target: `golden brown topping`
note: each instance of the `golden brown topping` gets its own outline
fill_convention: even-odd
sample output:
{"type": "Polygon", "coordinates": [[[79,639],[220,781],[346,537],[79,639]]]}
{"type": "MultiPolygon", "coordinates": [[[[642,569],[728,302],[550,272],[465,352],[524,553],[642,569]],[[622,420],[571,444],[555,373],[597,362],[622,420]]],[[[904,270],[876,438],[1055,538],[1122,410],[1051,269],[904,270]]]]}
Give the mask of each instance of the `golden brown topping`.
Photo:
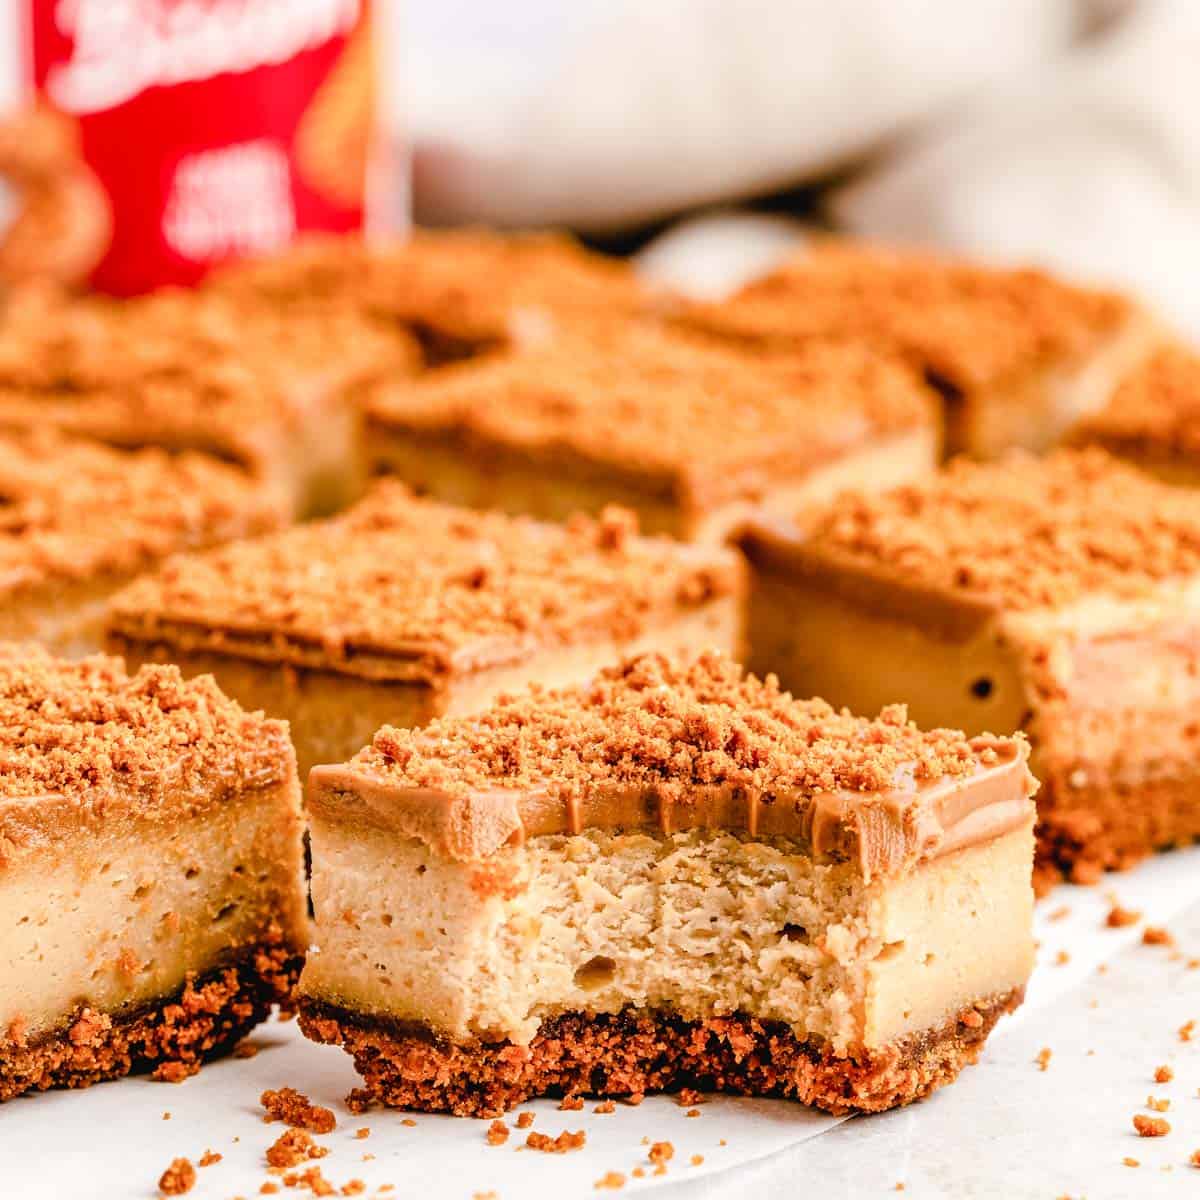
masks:
{"type": "Polygon", "coordinates": [[[653,1143],[648,1152],[649,1161],[656,1165],[670,1161],[674,1155],[674,1147],[672,1142],[663,1141],[653,1143]]]}
{"type": "Polygon", "coordinates": [[[438,720],[421,730],[382,729],[351,766],[403,786],[463,795],[498,785],[555,796],[578,795],[605,783],[644,787],[685,798],[691,789],[726,784],[766,794],[849,791],[870,792],[976,772],[977,754],[962,734],[949,731],[921,732],[907,720],[904,708],[894,705],[872,721],[838,711],[819,700],[799,701],[780,690],[773,676],[762,682],[720,656],[709,654],[681,667],[658,655],[642,655],[601,673],[591,684],[561,691],[540,690],[500,700],[492,709],[472,718],[438,720]]]}
{"type": "Polygon", "coordinates": [[[487,1143],[492,1146],[498,1146],[504,1144],[508,1139],[510,1135],[510,1131],[506,1124],[500,1120],[493,1120],[487,1132],[486,1137],[487,1143]]]}
{"type": "Polygon", "coordinates": [[[382,392],[369,406],[376,427],[506,447],[522,454],[578,461],[582,469],[599,468],[644,481],[647,474],[660,479],[665,494],[698,503],[714,501],[783,473],[810,470],[880,434],[931,427],[935,417],[931,392],[902,364],[861,344],[815,343],[777,361],[767,362],[638,328],[591,341],[570,337],[536,352],[470,364],[382,392]]]}
{"type": "Polygon", "coordinates": [[[53,580],[83,580],[99,574],[126,574],[150,568],[172,553],[277,528],[283,523],[281,502],[238,470],[201,455],[170,456],[158,450],[126,452],[39,431],[0,437],[0,586],[10,592],[53,580]]]}
{"type": "Polygon", "coordinates": [[[1019,610],[1066,605],[1099,592],[1126,598],[1144,595],[1162,581],[1188,576],[1200,570],[1200,510],[1189,492],[1163,485],[1095,450],[1063,451],[1041,460],[1020,456],[993,465],[957,460],[937,476],[878,496],[844,494],[816,523],[805,551],[879,571],[898,582],[962,594],[994,606],[1019,610]]]}
{"type": "Polygon", "coordinates": [[[1155,1082],[1164,1083],[1172,1081],[1174,1077],[1174,1070],[1168,1065],[1161,1065],[1155,1068],[1154,1077],[1155,1082]]]}
{"type": "Polygon", "coordinates": [[[803,253],[724,303],[698,306],[683,320],[707,332],[764,347],[788,348],[813,337],[859,337],[897,350],[943,387],[961,392],[993,383],[1009,375],[1066,356],[1086,355],[1131,316],[1132,304],[1120,295],[1070,286],[1036,269],[994,269],[893,248],[829,242],[803,253]]]}
{"type": "Polygon", "coordinates": [[[207,1149],[198,1161],[198,1166],[202,1167],[206,1167],[217,1164],[223,1160],[223,1154],[207,1149]]]}
{"type": "Polygon", "coordinates": [[[95,298],[65,301],[32,292],[7,305],[0,327],[0,428],[23,429],[48,425],[120,445],[154,445],[205,450],[261,472],[304,419],[315,381],[346,382],[416,369],[416,349],[405,336],[384,335],[349,312],[325,312],[313,317],[274,314],[265,308],[190,292],[166,290],[138,300],[121,302],[95,298]]]}
{"type": "Polygon", "coordinates": [[[170,1196],[181,1195],[190,1191],[195,1184],[197,1176],[196,1169],[188,1159],[180,1157],[173,1160],[169,1167],[165,1170],[160,1178],[158,1186],[161,1193],[170,1196]]]}
{"type": "Polygon", "coordinates": [[[1177,457],[1200,458],[1200,356],[1182,347],[1171,346],[1157,352],[1128,376],[1116,391],[1105,409],[1083,423],[1075,433],[1074,440],[1099,444],[1117,454],[1134,454],[1160,460],[1177,457]]]}
{"type": "Polygon", "coordinates": [[[349,238],[311,238],[280,258],[240,265],[218,275],[210,286],[224,293],[257,298],[283,307],[348,305],[360,312],[414,330],[435,362],[520,339],[523,323],[588,314],[609,318],[615,313],[635,314],[647,304],[647,296],[625,262],[590,253],[567,237],[546,234],[504,235],[478,230],[420,232],[406,242],[368,246],[349,238]]]}
{"type": "Polygon", "coordinates": [[[625,1181],[625,1176],[619,1172],[609,1171],[594,1184],[595,1190],[618,1190],[624,1187],[625,1181]]]}
{"type": "Polygon", "coordinates": [[[278,1090],[267,1089],[261,1094],[260,1101],[266,1113],[266,1121],[276,1119],[296,1128],[305,1129],[320,1134],[330,1133],[336,1126],[336,1118],[331,1110],[311,1103],[308,1097],[292,1088],[286,1087],[278,1090]]]}
{"type": "Polygon", "coordinates": [[[119,633],[150,638],[169,636],[173,624],[189,641],[208,638],[219,652],[325,666],[373,677],[433,679],[448,672],[520,661],[544,648],[602,636],[632,637],[650,621],[737,590],[741,577],[737,559],[727,551],[683,547],[667,540],[612,536],[616,515],[572,521],[567,527],[460,509],[414,498],[398,485],[383,481],[364,502],[337,519],[296,528],[280,536],[228,546],[218,553],[173,559],[160,573],[136,582],[112,603],[112,625],[119,633]]]}
{"type": "Polygon", "coordinates": [[[130,677],[119,659],[97,656],[74,662],[57,661],[39,647],[0,643],[0,794],[6,796],[81,795],[100,805],[115,793],[136,794],[149,804],[162,794],[197,789],[216,774],[226,781],[258,786],[281,780],[293,761],[285,723],[246,713],[220,692],[209,675],[186,682],[174,666],[146,666],[130,677]]]}

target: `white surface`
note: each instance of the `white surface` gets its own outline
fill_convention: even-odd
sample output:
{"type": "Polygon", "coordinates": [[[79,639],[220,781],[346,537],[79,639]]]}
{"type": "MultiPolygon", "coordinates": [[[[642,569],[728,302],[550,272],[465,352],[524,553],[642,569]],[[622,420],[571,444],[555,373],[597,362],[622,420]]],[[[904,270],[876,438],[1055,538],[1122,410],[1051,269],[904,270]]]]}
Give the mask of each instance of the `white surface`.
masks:
{"type": "Polygon", "coordinates": [[[176,1087],[137,1079],[22,1099],[0,1108],[1,1196],[34,1199],[69,1196],[108,1198],[151,1196],[161,1170],[177,1155],[196,1161],[208,1148],[223,1154],[222,1162],[200,1171],[193,1197],[250,1197],[268,1177],[263,1154],[283,1126],[262,1124],[257,1098],[266,1087],[294,1086],[337,1113],[339,1128],[322,1141],[332,1152],[316,1164],[338,1186],[360,1177],[372,1196],[380,1184],[393,1183],[400,1198],[419,1180],[422,1200],[470,1197],[493,1189],[501,1200],[594,1195],[594,1183],[610,1170],[626,1174],[625,1192],[685,1182],[688,1198],[784,1193],[830,1196],[880,1194],[907,1180],[910,1196],[951,1197],[1003,1195],[1008,1200],[1062,1195],[1076,1179],[1088,1179],[1087,1197],[1128,1195],[1133,1184],[1118,1174],[1116,1191],[1103,1188],[1125,1153],[1145,1160],[1137,1186],[1162,1164],[1175,1163],[1184,1178],[1187,1154],[1200,1146],[1200,1041],[1184,1047],[1172,1032],[1190,1016],[1200,1017],[1200,973],[1168,962],[1169,950],[1145,947],[1131,951],[1134,973],[1095,974],[1096,964],[1139,941],[1142,926],[1109,930],[1104,922],[1113,894],[1157,925],[1193,904],[1194,953],[1200,956],[1200,852],[1199,848],[1163,856],[1096,889],[1061,888],[1039,907],[1040,962],[1024,1010],[998,1027],[983,1063],[931,1101],[892,1115],[840,1123],[790,1103],[711,1098],[692,1119],[670,1098],[652,1098],[636,1109],[619,1104],[615,1113],[559,1112],[554,1101],[531,1104],[541,1132],[586,1129],[587,1147],[561,1156],[516,1149],[526,1138],[510,1117],[511,1138],[502,1148],[486,1145],[487,1122],[416,1115],[416,1128],[402,1125],[404,1114],[376,1109],[360,1118],[348,1113],[341,1100],[358,1081],[346,1054],[308,1044],[292,1024],[270,1024],[253,1036],[262,1049],[255,1059],[213,1063],[198,1076],[176,1087]],[[1129,1119],[1149,1091],[1180,1097],[1179,1134],[1156,1144],[1133,1139],[1129,1119]],[[648,1167],[642,1138],[672,1141],[677,1151],[666,1177],[631,1178],[634,1166],[648,1167]],[[1124,1006],[1116,1029],[1092,1035],[1090,997],[1106,994],[1124,1006]],[[1174,998],[1137,990],[1137,963],[1160,965],[1178,991],[1174,998]],[[1037,1171],[992,1189],[1000,1174],[1017,1170],[1017,1148],[1043,1163],[1037,1171]],[[1177,1060],[1175,1085],[1155,1088],[1149,1078],[1155,1064],[1177,1060]],[[1044,1074],[1031,1062],[1042,1044],[1056,1052],[1044,1074]],[[1062,1181],[1047,1186],[1047,1162],[1060,1163],[1062,1181]],[[865,1161],[869,1169],[866,1191],[852,1184],[865,1161]],[[1069,950],[1070,962],[1054,965],[1061,948],[1069,950]],[[367,1140],[354,1139],[355,1128],[372,1129],[367,1140]],[[1071,1162],[1059,1162],[1059,1147],[1069,1147],[1071,1162]]]}

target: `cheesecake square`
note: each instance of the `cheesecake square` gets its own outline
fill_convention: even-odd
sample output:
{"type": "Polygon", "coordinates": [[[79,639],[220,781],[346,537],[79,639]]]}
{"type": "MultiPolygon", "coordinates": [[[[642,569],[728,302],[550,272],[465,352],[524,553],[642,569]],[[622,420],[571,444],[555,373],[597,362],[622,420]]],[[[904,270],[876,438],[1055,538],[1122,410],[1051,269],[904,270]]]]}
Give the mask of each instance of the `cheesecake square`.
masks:
{"type": "Polygon", "coordinates": [[[783,523],[757,525],[744,540],[753,575],[749,611],[750,663],[777,670],[784,684],[860,710],[902,696],[921,724],[1026,734],[1032,743],[1032,769],[1043,785],[1038,798],[1038,886],[1065,875],[1076,882],[1094,882],[1103,869],[1122,869],[1157,850],[1200,838],[1200,729],[1195,715],[1200,696],[1200,511],[1193,493],[1163,484],[1095,449],[1059,451],[1044,460],[1020,457],[988,465],[958,460],[937,477],[878,496],[843,496],[803,531],[783,523]]]}
{"type": "Polygon", "coordinates": [[[675,317],[682,327],[763,353],[785,352],[813,337],[858,337],[903,355],[943,397],[948,452],[989,459],[1017,447],[1041,453],[1057,444],[1081,418],[1104,406],[1122,377],[1161,339],[1154,319],[1127,298],[1112,292],[1073,286],[1039,270],[991,267],[916,251],[829,239],[790,260],[725,301],[683,306],[675,317]]]}
{"type": "Polygon", "coordinates": [[[258,480],[278,488],[298,516],[330,511],[356,498],[364,483],[361,411],[357,393],[372,379],[402,375],[416,368],[416,345],[401,331],[389,333],[345,309],[283,315],[246,302],[181,291],[164,291],[142,299],[120,302],[96,298],[66,299],[28,290],[9,300],[0,323],[0,429],[17,430],[48,426],[122,447],[160,446],[171,451],[199,451],[240,466],[258,480]]]}
{"type": "Polygon", "coordinates": [[[1122,381],[1107,406],[1077,426],[1071,437],[1074,443],[1096,445],[1168,483],[1200,488],[1200,355],[1180,345],[1169,345],[1156,352],[1122,381]]]}
{"type": "Polygon", "coordinates": [[[340,517],[204,555],[178,557],[113,598],[108,614],[109,647],[133,661],[173,661],[188,675],[211,672],[226,691],[247,706],[288,719],[303,772],[316,763],[343,761],[369,741],[381,724],[414,726],[444,715],[476,711],[499,693],[534,682],[565,683],[584,679],[623,653],[649,648],[665,650],[738,649],[745,574],[735,552],[639,537],[630,514],[610,509],[598,519],[578,518],[565,526],[466,510],[415,497],[395,481],[381,481],[360,504],[340,517]]]}
{"type": "Polygon", "coordinates": [[[173,553],[209,547],[231,539],[261,534],[283,527],[288,516],[278,494],[231,466],[200,454],[170,455],[159,449],[126,451],[42,430],[0,435],[0,640],[35,640],[69,657],[101,649],[105,604],[109,596],[142,572],[158,566],[173,553]]]}
{"type": "Polygon", "coordinates": [[[419,341],[426,366],[433,367],[553,339],[563,328],[635,319],[652,311],[656,301],[626,261],[588,251],[568,235],[553,233],[505,234],[474,228],[455,230],[417,230],[407,241],[364,240],[348,237],[307,238],[280,256],[237,264],[215,275],[209,286],[223,293],[249,297],[285,311],[347,304],[383,324],[404,329],[419,341]]]}
{"type": "Polygon", "coordinates": [[[629,1097],[684,1088],[790,1098],[837,1113],[884,1110],[925,1096],[975,1060],[996,1020],[1019,1003],[1032,964],[1032,782],[1022,741],[918,730],[896,706],[870,720],[790,695],[715,654],[677,662],[647,654],[625,661],[579,687],[506,698],[474,719],[441,719],[422,731],[383,730],[350,762],[314,769],[308,790],[316,944],[298,988],[301,1028],[312,1039],[346,1048],[375,1100],[404,1108],[493,1117],[536,1095],[629,1097]]]}
{"type": "Polygon", "coordinates": [[[691,541],[722,541],[760,506],[794,511],[805,503],[818,504],[845,486],[886,486],[934,469],[941,433],[933,394],[905,364],[860,344],[812,343],[777,361],[765,362],[643,327],[629,326],[588,337],[565,337],[550,346],[441,372],[411,384],[380,387],[367,404],[368,435],[375,472],[395,475],[421,492],[452,502],[561,520],[574,511],[597,512],[612,502],[636,511],[642,529],[691,541]]]}
{"type": "Polygon", "coordinates": [[[206,1058],[224,1052],[290,994],[306,944],[299,783],[285,724],[242,711],[207,679],[185,682],[174,667],[149,667],[130,675],[118,660],[97,656],[74,662],[56,659],[39,647],[7,643],[0,653],[0,1101],[51,1087],[81,1087],[145,1068],[173,1082],[195,1072],[206,1058]]]}

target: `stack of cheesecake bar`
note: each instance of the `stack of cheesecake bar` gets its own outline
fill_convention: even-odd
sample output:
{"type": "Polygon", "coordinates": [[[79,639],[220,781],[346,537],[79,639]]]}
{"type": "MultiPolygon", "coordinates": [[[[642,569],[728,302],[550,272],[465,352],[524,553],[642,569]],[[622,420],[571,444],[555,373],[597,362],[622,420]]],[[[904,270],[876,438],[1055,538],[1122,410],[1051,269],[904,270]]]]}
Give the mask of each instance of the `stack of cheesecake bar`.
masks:
{"type": "Polygon", "coordinates": [[[80,1086],[143,1069],[178,1080],[233,1044],[278,1003],[297,1006],[308,1038],[346,1047],[374,1098],[399,1107],[487,1116],[536,1095],[633,1097],[682,1087],[791,1098],[835,1112],[880,1110],[924,1096],[976,1059],[996,1019],[1019,1003],[1032,965],[1033,894],[1064,878],[1082,884],[1200,835],[1200,361],[1134,302],[1046,277],[843,243],[820,244],[723,302],[701,304],[645,289],[627,267],[551,235],[503,237],[470,230],[375,247],[331,238],[220,274],[199,291],[115,302],[32,284],[5,295],[0,316],[0,1100],[55,1085],[80,1086]]]}

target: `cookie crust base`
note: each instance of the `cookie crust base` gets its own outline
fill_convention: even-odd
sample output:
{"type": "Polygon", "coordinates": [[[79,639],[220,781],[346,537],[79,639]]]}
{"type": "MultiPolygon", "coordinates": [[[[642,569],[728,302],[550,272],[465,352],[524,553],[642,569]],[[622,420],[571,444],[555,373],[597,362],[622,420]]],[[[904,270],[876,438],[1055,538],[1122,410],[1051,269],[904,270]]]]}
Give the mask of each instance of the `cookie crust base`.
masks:
{"type": "Polygon", "coordinates": [[[313,1041],[340,1045],[351,1054],[372,1098],[392,1107],[493,1118],[532,1098],[543,1096],[641,1097],[648,1093],[690,1089],[792,1099],[838,1114],[881,1111],[912,1102],[953,1081],[963,1067],[976,1061],[996,1020],[1021,1004],[1023,987],[965,1008],[953,1022],[872,1051],[841,1058],[823,1046],[797,1038],[785,1024],[760,1021],[742,1014],[691,1022],[663,1013],[629,1010],[616,1014],[568,1013],[545,1021],[528,1047],[506,1041],[454,1044],[424,1029],[359,1014],[302,996],[299,1007],[300,1028],[313,1041]]]}
{"type": "Polygon", "coordinates": [[[1039,795],[1039,819],[1035,832],[1034,889],[1039,898],[1061,881],[1087,885],[1098,883],[1106,872],[1128,870],[1157,852],[1200,841],[1200,773],[1191,772],[1158,779],[1149,779],[1136,786],[1102,782],[1094,786],[1072,789],[1052,779],[1045,800],[1039,795]]]}
{"type": "Polygon", "coordinates": [[[234,963],[202,974],[190,974],[177,995],[127,1013],[112,1014],[85,1007],[74,1014],[67,1026],[27,1043],[16,1029],[0,1036],[0,1102],[28,1092],[58,1087],[80,1088],[142,1070],[150,1070],[155,1079],[175,1083],[197,1072],[204,1061],[226,1051],[267,1016],[274,1004],[288,1004],[303,961],[276,930],[253,946],[243,950],[234,963]]]}

